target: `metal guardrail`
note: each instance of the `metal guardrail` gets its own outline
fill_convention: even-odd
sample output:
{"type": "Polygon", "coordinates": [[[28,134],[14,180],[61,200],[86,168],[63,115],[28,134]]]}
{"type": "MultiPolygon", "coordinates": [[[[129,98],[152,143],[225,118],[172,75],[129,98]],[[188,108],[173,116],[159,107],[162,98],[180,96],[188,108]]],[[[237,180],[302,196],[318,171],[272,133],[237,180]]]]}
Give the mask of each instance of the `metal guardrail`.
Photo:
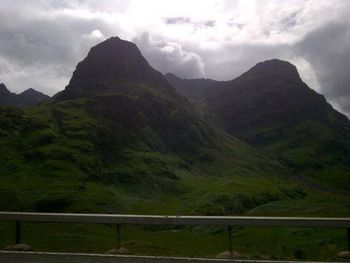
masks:
{"type": "Polygon", "coordinates": [[[0,221],[16,221],[16,234],[15,236],[16,244],[20,243],[21,221],[32,222],[59,223],[79,223],[102,224],[116,224],[116,246],[119,247],[121,246],[120,224],[153,225],[218,225],[227,226],[228,232],[228,250],[232,252],[232,226],[273,226],[296,227],[316,227],[339,228],[347,228],[347,234],[348,248],[350,251],[350,218],[327,218],[305,217],[258,217],[236,216],[174,216],[152,215],[131,215],[109,214],[83,214],[61,213],[42,213],[20,212],[0,212],[0,221]]]}

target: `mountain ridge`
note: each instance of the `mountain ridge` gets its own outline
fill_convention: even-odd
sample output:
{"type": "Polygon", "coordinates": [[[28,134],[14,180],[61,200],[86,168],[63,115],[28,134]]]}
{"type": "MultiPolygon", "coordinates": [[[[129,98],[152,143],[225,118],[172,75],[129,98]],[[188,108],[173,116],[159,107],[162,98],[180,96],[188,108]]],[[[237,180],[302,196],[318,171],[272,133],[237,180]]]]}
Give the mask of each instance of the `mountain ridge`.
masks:
{"type": "Polygon", "coordinates": [[[28,89],[18,94],[14,93],[7,89],[6,85],[2,83],[0,85],[0,105],[12,105],[21,107],[34,106],[41,102],[49,99],[50,97],[32,88],[28,88],[28,89]]]}

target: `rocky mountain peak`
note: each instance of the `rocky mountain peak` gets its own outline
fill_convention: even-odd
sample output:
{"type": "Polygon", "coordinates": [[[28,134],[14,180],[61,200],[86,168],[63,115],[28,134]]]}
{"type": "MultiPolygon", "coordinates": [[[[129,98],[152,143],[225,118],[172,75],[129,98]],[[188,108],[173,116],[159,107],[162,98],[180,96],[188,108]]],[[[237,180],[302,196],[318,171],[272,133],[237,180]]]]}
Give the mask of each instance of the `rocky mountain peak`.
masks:
{"type": "Polygon", "coordinates": [[[42,93],[37,91],[32,88],[30,88],[19,94],[16,94],[9,91],[3,83],[1,83],[0,86],[0,105],[12,105],[21,107],[30,106],[34,106],[41,102],[45,100],[48,100],[50,97],[42,93]]]}
{"type": "Polygon", "coordinates": [[[10,91],[6,88],[5,84],[1,83],[0,84],[0,95],[10,94],[10,91]]]}
{"type": "Polygon", "coordinates": [[[39,93],[41,93],[32,88],[28,88],[28,89],[22,92],[21,94],[32,94],[35,93],[33,94],[39,93]]]}
{"type": "Polygon", "coordinates": [[[239,79],[254,78],[277,78],[281,80],[295,82],[302,82],[298,72],[297,68],[292,64],[286,61],[281,60],[277,59],[271,59],[273,60],[268,60],[261,62],[257,64],[241,76],[240,75],[239,79]]]}
{"type": "Polygon", "coordinates": [[[91,48],[86,58],[80,62],[74,72],[71,80],[65,91],[69,97],[69,93],[75,94],[83,92],[92,92],[115,89],[115,83],[119,83],[127,81],[140,82],[157,87],[170,86],[161,73],[153,69],[142,55],[140,51],[135,44],[121,39],[117,37],[112,37],[97,45],[91,48]]]}

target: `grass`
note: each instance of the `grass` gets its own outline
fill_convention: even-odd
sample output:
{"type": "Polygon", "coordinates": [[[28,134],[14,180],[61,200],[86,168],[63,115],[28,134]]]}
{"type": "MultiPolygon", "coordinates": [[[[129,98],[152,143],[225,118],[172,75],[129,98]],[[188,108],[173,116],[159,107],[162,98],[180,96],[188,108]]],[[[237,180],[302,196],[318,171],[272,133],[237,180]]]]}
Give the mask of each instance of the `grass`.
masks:
{"type": "Polygon", "coordinates": [[[255,130],[252,134],[262,134],[266,133],[265,141],[259,146],[267,152],[274,156],[277,156],[280,161],[291,168],[297,174],[309,177],[328,185],[332,188],[350,192],[350,171],[349,166],[350,162],[349,155],[350,148],[349,125],[335,119],[331,122],[327,119],[319,121],[305,121],[298,124],[275,131],[279,135],[275,136],[273,130],[255,130]]]}
{"type": "MultiPolygon", "coordinates": [[[[221,131],[213,131],[200,120],[173,105],[169,107],[162,102],[156,101],[158,94],[154,92],[147,94],[147,103],[131,89],[126,99],[120,94],[101,95],[102,102],[93,101],[97,98],[82,99],[42,105],[24,110],[8,107],[0,107],[0,198],[0,210],[7,211],[12,210],[62,212],[199,215],[262,215],[285,216],[350,216],[350,196],[331,187],[323,189],[298,177],[275,159],[221,131]],[[133,111],[108,112],[109,95],[126,109],[136,105],[143,108],[132,107],[133,111]],[[160,119],[176,125],[164,130],[160,119]],[[176,134],[176,140],[171,139],[178,129],[184,134],[176,134]],[[114,120],[106,118],[102,113],[111,114],[114,120]],[[130,120],[141,120],[136,123],[130,123],[130,120]],[[154,105],[146,104],[153,100],[154,105]]],[[[338,252],[345,248],[345,231],[330,229],[247,228],[235,228],[233,239],[235,249],[251,257],[267,254],[274,258],[289,259],[304,257],[315,260],[332,260],[338,252]]],[[[123,226],[123,243],[134,255],[203,256],[213,257],[226,249],[227,233],[221,228],[208,227],[162,228],[123,226]]],[[[104,252],[114,246],[114,227],[105,225],[53,224],[37,224],[23,223],[23,241],[39,251],[104,252]]],[[[13,223],[0,223],[0,248],[13,243],[13,223]]],[[[300,153],[290,150],[288,159],[309,157],[309,153],[300,153]]],[[[338,179],[343,183],[344,177],[342,173],[338,179]]]]}

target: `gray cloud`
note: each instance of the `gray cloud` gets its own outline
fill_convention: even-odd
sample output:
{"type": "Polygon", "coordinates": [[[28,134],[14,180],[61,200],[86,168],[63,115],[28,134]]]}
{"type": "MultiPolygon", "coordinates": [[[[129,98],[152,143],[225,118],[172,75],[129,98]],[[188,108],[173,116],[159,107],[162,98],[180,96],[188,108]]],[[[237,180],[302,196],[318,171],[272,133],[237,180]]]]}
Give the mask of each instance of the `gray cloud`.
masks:
{"type": "Polygon", "coordinates": [[[183,25],[190,25],[196,27],[194,28],[210,27],[214,27],[216,22],[215,20],[196,21],[193,21],[191,18],[187,17],[180,16],[178,17],[167,17],[163,18],[164,23],[170,25],[178,25],[176,24],[183,25]]]}
{"type": "Polygon", "coordinates": [[[0,56],[0,82],[5,82],[12,91],[19,92],[29,87],[29,86],[51,95],[62,89],[67,84],[76,64],[87,52],[89,48],[105,38],[101,32],[106,31],[107,35],[110,30],[103,20],[96,18],[83,18],[70,15],[50,9],[44,12],[43,9],[32,9],[25,5],[21,8],[16,8],[10,9],[4,8],[0,8],[0,56]],[[100,35],[95,33],[100,31],[100,35]]]}
{"type": "Polygon", "coordinates": [[[179,16],[181,17],[169,17],[163,18],[163,21],[167,24],[187,24],[192,23],[191,19],[188,17],[183,17],[179,16]]]}
{"type": "Polygon", "coordinates": [[[299,43],[296,46],[298,53],[309,61],[314,69],[320,85],[322,93],[330,100],[334,103],[344,112],[350,115],[350,76],[349,72],[350,66],[350,50],[349,46],[350,40],[350,20],[349,22],[339,23],[332,23],[314,31],[309,34],[299,43]]]}
{"type": "Polygon", "coordinates": [[[217,50],[212,50],[210,53],[204,50],[198,52],[204,61],[206,77],[222,80],[230,80],[240,75],[259,62],[269,59],[276,58],[287,60],[291,60],[293,53],[288,45],[280,45],[248,44],[242,45],[232,44],[228,44],[217,50]]]}

